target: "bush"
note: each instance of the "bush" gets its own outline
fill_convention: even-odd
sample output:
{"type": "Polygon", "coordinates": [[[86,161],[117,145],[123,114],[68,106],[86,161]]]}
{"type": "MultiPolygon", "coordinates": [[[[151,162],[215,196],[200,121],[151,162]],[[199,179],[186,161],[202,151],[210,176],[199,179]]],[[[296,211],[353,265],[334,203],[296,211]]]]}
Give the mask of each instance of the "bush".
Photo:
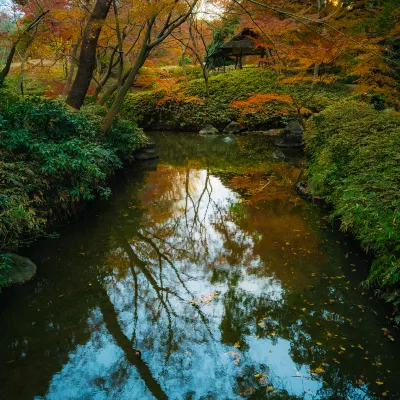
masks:
{"type": "MultiPolygon", "coordinates": [[[[236,102],[251,102],[256,95],[278,95],[285,96],[292,95],[298,100],[304,102],[304,107],[314,111],[320,111],[335,101],[348,95],[348,89],[341,85],[319,85],[317,93],[309,101],[310,93],[310,84],[301,83],[291,84],[278,84],[274,71],[249,68],[209,77],[209,97],[205,98],[205,85],[203,79],[190,80],[186,88],[182,82],[171,91],[157,90],[135,93],[128,95],[121,113],[123,117],[135,121],[144,127],[163,125],[172,129],[197,130],[207,124],[211,124],[223,129],[231,120],[240,120],[250,129],[267,129],[282,124],[287,116],[297,114],[294,106],[288,111],[288,102],[273,102],[265,103],[263,109],[249,110],[244,103],[242,109],[234,106],[236,102]]],[[[168,71],[180,70],[180,67],[169,67],[168,71]]]]}
{"type": "MultiPolygon", "coordinates": [[[[351,98],[339,102],[309,120],[304,138],[309,159],[310,185],[313,193],[326,199],[333,207],[332,217],[340,217],[342,229],[351,231],[361,242],[365,248],[375,250],[376,254],[367,283],[377,283],[384,288],[393,288],[400,279],[400,230],[399,226],[400,198],[400,158],[399,154],[400,142],[400,116],[387,112],[377,111],[373,105],[351,98]]],[[[388,299],[399,304],[399,295],[393,291],[388,299]]]]}
{"type": "Polygon", "coordinates": [[[64,218],[70,214],[78,201],[91,199],[97,194],[106,197],[111,193],[106,183],[107,179],[114,170],[121,167],[124,160],[129,160],[134,150],[144,144],[146,139],[141,131],[131,122],[117,120],[107,136],[100,134],[99,120],[79,112],[69,111],[58,102],[39,98],[9,98],[5,96],[0,103],[0,184],[2,188],[0,196],[0,250],[15,249],[22,240],[41,235],[49,223],[57,219],[64,218]]]}

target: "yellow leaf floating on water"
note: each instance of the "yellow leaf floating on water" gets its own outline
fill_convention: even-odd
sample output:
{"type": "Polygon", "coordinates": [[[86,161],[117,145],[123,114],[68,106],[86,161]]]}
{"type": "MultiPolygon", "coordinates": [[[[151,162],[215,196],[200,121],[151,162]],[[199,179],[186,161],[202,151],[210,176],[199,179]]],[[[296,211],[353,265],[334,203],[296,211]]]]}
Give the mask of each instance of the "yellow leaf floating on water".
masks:
{"type": "Polygon", "coordinates": [[[388,396],[387,395],[387,392],[383,392],[382,395],[384,397],[388,396]]]}
{"type": "Polygon", "coordinates": [[[346,351],[346,349],[344,347],[340,346],[340,348],[342,351],[346,351]]]}
{"type": "Polygon", "coordinates": [[[260,377],[260,374],[258,373],[253,376],[257,378],[260,377]]]}
{"type": "Polygon", "coordinates": [[[317,373],[324,373],[325,371],[323,368],[319,367],[315,369],[314,372],[317,373]]]}
{"type": "Polygon", "coordinates": [[[381,381],[377,381],[375,382],[379,385],[383,385],[385,383],[381,381]]]}
{"type": "Polygon", "coordinates": [[[234,347],[239,348],[240,348],[240,342],[239,341],[235,343],[234,346],[234,347]]]}
{"type": "Polygon", "coordinates": [[[319,346],[321,346],[323,344],[320,342],[315,343],[319,346]]]}

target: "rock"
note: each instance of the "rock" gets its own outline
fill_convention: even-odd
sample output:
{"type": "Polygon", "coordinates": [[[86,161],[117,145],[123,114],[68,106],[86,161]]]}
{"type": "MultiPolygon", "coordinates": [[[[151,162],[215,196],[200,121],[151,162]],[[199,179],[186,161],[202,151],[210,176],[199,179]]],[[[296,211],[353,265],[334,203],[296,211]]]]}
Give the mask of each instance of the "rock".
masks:
{"type": "Polygon", "coordinates": [[[199,131],[200,134],[205,135],[214,135],[219,133],[218,129],[211,125],[206,125],[204,128],[199,131]]]}
{"type": "Polygon", "coordinates": [[[241,132],[241,128],[240,124],[234,121],[232,121],[227,125],[223,131],[223,133],[228,134],[236,134],[241,132]]]}
{"type": "Polygon", "coordinates": [[[12,267],[1,270],[1,274],[6,280],[5,286],[9,286],[15,284],[21,284],[27,282],[31,280],[35,277],[37,269],[36,265],[29,259],[15,254],[11,254],[10,257],[12,261],[12,267]]]}
{"type": "Polygon", "coordinates": [[[280,150],[275,150],[272,154],[272,158],[275,160],[285,160],[286,158],[285,154],[280,150]]]}
{"type": "Polygon", "coordinates": [[[318,196],[314,196],[312,193],[311,189],[307,181],[300,181],[296,183],[296,191],[300,196],[306,200],[311,201],[314,203],[319,204],[325,204],[325,203],[324,199],[318,196]]]}
{"type": "Polygon", "coordinates": [[[279,136],[275,142],[275,145],[279,147],[301,147],[303,138],[303,129],[301,125],[297,119],[289,120],[287,125],[281,132],[279,136]]]}
{"type": "Polygon", "coordinates": [[[156,150],[155,143],[148,143],[145,147],[140,149],[136,151],[134,155],[136,160],[143,161],[156,159],[159,157],[156,150]]]}
{"type": "Polygon", "coordinates": [[[135,159],[140,161],[144,161],[156,159],[159,157],[158,154],[154,153],[155,154],[144,153],[146,152],[142,152],[135,154],[135,159]]]}

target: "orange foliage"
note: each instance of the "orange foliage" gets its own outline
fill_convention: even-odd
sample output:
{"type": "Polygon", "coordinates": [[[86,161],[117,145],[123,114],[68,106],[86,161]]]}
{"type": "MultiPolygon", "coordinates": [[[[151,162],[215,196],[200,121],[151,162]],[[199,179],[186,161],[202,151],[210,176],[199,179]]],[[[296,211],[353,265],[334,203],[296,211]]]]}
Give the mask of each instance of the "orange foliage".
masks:
{"type": "MultiPolygon", "coordinates": [[[[261,94],[250,94],[247,100],[241,101],[240,100],[232,102],[230,105],[233,108],[240,109],[242,114],[255,113],[259,112],[262,113],[267,111],[272,112],[273,115],[286,115],[291,114],[295,110],[295,106],[292,99],[289,95],[271,94],[261,94]],[[272,102],[276,107],[271,108],[272,102]]],[[[302,107],[301,111],[304,115],[312,112],[307,109],[302,107]]]]}

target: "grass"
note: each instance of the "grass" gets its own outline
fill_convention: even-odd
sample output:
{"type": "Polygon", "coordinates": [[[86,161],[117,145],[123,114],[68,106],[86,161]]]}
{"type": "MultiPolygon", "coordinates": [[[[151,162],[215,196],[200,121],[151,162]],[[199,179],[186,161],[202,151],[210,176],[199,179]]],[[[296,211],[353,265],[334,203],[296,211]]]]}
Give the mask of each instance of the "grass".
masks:
{"type": "Polygon", "coordinates": [[[374,251],[376,255],[366,284],[378,284],[387,300],[399,305],[400,301],[398,286],[400,278],[400,193],[398,189],[400,185],[400,115],[387,111],[377,110],[374,105],[353,97],[336,103],[309,120],[304,138],[309,161],[309,181],[313,194],[321,196],[333,207],[332,218],[340,218],[342,229],[353,233],[361,242],[365,249],[374,251]]]}

